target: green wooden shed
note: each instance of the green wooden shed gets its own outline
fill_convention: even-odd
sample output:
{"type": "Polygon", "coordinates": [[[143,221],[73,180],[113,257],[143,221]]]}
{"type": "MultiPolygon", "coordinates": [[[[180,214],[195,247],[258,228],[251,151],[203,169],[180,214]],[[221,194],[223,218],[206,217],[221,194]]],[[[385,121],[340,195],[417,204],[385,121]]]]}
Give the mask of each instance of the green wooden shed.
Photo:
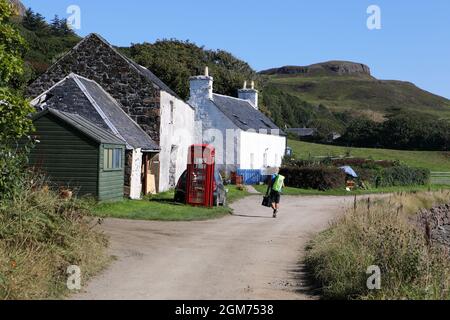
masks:
{"type": "Polygon", "coordinates": [[[37,145],[32,149],[30,156],[30,165],[47,175],[53,185],[67,187],[80,195],[90,195],[101,201],[113,201],[123,199],[124,191],[125,142],[111,133],[101,128],[84,118],[76,114],[66,113],[52,109],[48,109],[32,116],[35,128],[34,137],[37,145]]]}

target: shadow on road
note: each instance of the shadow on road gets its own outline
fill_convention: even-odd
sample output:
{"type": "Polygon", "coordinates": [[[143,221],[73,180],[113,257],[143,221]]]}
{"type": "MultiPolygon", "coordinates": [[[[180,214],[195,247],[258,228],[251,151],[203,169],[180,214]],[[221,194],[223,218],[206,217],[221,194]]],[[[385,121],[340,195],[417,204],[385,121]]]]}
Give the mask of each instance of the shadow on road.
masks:
{"type": "Polygon", "coordinates": [[[310,296],[314,299],[322,299],[322,289],[319,283],[316,282],[312,275],[312,273],[304,263],[300,262],[297,268],[289,270],[289,271],[296,280],[298,285],[296,292],[301,294],[310,296]]]}

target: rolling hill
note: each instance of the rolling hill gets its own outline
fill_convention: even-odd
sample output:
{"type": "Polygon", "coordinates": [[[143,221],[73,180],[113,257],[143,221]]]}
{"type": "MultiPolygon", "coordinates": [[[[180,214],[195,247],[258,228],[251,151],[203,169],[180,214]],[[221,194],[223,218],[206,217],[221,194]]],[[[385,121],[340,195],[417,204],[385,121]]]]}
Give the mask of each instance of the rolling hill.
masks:
{"type": "Polygon", "coordinates": [[[273,88],[298,98],[313,105],[324,105],[331,111],[342,112],[349,111],[353,114],[368,116],[377,121],[382,121],[387,113],[399,111],[423,112],[431,114],[440,119],[450,119],[450,100],[433,94],[423,90],[411,83],[401,81],[379,80],[371,75],[369,67],[362,64],[343,61],[329,61],[331,62],[320,63],[305,67],[289,66],[262,71],[260,75],[266,78],[266,88],[273,88]]]}

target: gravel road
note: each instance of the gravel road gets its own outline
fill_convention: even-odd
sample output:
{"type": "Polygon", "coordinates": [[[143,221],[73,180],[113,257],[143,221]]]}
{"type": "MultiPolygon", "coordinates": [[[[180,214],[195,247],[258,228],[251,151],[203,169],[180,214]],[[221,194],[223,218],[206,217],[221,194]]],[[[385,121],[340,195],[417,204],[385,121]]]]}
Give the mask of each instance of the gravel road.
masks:
{"type": "Polygon", "coordinates": [[[110,238],[111,244],[110,251],[117,259],[100,275],[91,280],[83,289],[81,293],[74,295],[72,299],[223,299],[314,299],[304,280],[301,261],[306,243],[315,234],[326,228],[329,222],[340,214],[344,206],[349,206],[353,199],[348,197],[283,197],[281,210],[278,219],[273,219],[271,210],[260,206],[261,196],[254,195],[233,203],[234,214],[217,220],[194,222],[162,222],[107,219],[101,227],[110,238]]]}

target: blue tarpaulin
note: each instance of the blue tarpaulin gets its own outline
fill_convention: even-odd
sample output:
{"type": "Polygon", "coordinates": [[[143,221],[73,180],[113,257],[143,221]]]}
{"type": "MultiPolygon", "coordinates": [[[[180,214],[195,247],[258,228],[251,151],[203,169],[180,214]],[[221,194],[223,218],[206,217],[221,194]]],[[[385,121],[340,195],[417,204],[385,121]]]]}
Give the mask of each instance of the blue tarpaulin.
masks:
{"type": "Polygon", "coordinates": [[[354,170],[349,166],[344,166],[339,168],[342,169],[346,174],[351,176],[355,178],[358,178],[358,176],[354,170]]]}
{"type": "Polygon", "coordinates": [[[263,175],[262,177],[261,170],[245,169],[238,169],[237,171],[237,175],[243,177],[243,183],[246,185],[256,185],[265,180],[263,175]]]}

